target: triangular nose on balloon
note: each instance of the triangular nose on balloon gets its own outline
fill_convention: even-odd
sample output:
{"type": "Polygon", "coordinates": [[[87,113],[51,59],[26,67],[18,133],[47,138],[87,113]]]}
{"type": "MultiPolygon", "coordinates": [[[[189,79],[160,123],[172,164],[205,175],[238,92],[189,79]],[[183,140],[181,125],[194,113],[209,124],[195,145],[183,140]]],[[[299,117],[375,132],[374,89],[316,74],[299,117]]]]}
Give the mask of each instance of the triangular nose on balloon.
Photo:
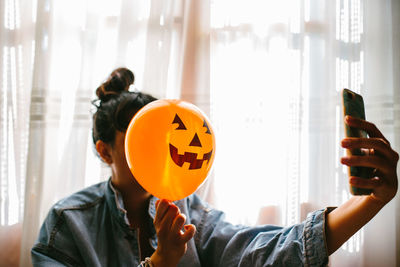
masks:
{"type": "Polygon", "coordinates": [[[200,140],[196,132],[190,144],[188,145],[191,146],[195,146],[202,147],[200,140]]]}

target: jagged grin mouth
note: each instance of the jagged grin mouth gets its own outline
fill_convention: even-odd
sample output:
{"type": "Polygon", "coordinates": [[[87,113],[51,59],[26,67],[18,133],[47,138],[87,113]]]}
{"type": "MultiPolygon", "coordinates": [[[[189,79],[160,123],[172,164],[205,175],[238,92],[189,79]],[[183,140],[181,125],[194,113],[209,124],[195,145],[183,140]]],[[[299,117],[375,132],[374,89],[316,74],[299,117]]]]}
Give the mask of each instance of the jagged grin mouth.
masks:
{"type": "Polygon", "coordinates": [[[170,152],[171,157],[175,164],[181,167],[183,166],[184,162],[186,162],[190,163],[189,169],[200,169],[202,166],[204,161],[207,161],[207,165],[208,164],[211,157],[213,151],[212,150],[209,152],[204,154],[202,159],[197,159],[197,153],[187,152],[186,152],[182,155],[183,154],[178,154],[178,149],[174,146],[171,144],[169,144],[170,152]]]}

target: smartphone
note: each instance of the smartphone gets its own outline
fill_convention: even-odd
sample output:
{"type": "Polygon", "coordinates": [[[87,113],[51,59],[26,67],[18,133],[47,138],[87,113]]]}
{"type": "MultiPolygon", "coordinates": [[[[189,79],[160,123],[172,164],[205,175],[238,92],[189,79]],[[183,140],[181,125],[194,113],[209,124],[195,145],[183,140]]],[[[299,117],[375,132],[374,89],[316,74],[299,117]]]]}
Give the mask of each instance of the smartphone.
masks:
{"type": "MultiPolygon", "coordinates": [[[[348,89],[342,89],[342,98],[343,110],[344,116],[348,115],[359,118],[366,120],[365,113],[364,102],[362,96],[348,89]]],[[[373,177],[373,168],[365,167],[352,166],[348,167],[348,176],[355,176],[368,179],[373,177]]],[[[357,128],[351,127],[344,123],[345,133],[345,137],[357,137],[366,138],[368,137],[367,133],[363,130],[357,128]]],[[[351,194],[356,195],[370,195],[373,191],[370,189],[366,189],[350,186],[350,190],[351,194]]],[[[365,155],[364,151],[360,149],[346,149],[347,155],[365,155]]]]}

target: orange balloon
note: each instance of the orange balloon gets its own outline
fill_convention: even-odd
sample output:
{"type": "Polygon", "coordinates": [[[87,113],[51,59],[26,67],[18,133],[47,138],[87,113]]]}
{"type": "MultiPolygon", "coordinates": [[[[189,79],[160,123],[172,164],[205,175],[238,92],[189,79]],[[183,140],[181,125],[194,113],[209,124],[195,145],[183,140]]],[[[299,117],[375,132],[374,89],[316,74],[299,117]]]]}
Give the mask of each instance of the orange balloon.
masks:
{"type": "Polygon", "coordinates": [[[215,136],[209,120],[201,110],[192,104],[184,101],[163,99],[152,102],[143,107],[133,118],[128,127],[125,138],[125,152],[128,165],[133,175],[140,185],[147,191],[158,198],[172,201],[184,198],[193,193],[205,180],[212,166],[215,153],[215,136]]]}

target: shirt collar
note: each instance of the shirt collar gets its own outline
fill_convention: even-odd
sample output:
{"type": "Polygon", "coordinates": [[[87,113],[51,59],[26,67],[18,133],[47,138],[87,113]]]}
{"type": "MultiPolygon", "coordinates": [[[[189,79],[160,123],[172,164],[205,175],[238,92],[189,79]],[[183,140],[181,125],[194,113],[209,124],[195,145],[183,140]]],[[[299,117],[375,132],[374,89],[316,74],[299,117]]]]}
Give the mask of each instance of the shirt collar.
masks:
{"type": "MultiPolygon", "coordinates": [[[[115,218],[119,225],[121,225],[124,230],[130,230],[130,226],[128,218],[126,209],[124,208],[123,199],[121,193],[113,186],[111,182],[111,177],[107,184],[106,196],[106,200],[112,214],[115,218]]],[[[155,204],[158,199],[157,197],[151,196],[148,209],[148,213],[151,219],[154,220],[156,212],[155,204]]],[[[153,224],[151,224],[151,235],[150,242],[151,246],[155,249],[157,248],[157,238],[155,229],[153,224]]]]}
{"type": "Polygon", "coordinates": [[[122,219],[123,223],[129,227],[129,222],[126,209],[124,207],[122,196],[118,190],[114,188],[111,182],[111,177],[108,182],[108,188],[111,190],[110,199],[112,205],[109,206],[113,207],[110,209],[114,211],[114,215],[116,215],[118,220],[122,219]]]}

